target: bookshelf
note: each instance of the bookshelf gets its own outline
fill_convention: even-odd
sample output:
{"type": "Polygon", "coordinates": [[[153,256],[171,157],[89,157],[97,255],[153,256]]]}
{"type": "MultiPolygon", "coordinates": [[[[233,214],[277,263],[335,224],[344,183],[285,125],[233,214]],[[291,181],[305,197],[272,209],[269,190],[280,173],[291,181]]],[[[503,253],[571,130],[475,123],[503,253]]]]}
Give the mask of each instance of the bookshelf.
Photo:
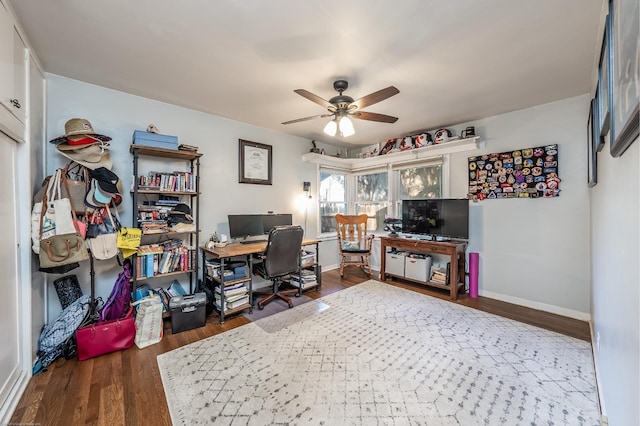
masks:
{"type": "Polygon", "coordinates": [[[133,226],[142,229],[142,240],[140,248],[133,260],[133,290],[137,289],[139,281],[165,277],[170,277],[181,274],[188,274],[190,295],[194,292],[197,277],[198,265],[197,248],[199,244],[199,175],[201,153],[194,151],[175,150],[132,144],[129,151],[133,156],[133,174],[131,194],[133,199],[133,226]],[[150,160],[170,159],[185,162],[187,166],[180,170],[169,172],[157,172],[150,170],[140,171],[140,157],[146,157],[150,160]],[[177,204],[189,205],[193,224],[182,228],[170,227],[166,217],[177,204]]]}

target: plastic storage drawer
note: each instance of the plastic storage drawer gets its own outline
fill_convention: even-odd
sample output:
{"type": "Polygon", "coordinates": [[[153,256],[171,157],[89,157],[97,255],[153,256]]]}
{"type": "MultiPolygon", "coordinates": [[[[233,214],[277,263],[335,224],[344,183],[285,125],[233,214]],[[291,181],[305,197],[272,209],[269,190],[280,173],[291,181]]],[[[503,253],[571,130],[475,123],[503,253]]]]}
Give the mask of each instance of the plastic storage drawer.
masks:
{"type": "Polygon", "coordinates": [[[204,292],[191,295],[171,297],[169,304],[171,315],[172,334],[204,326],[206,319],[206,296],[204,292]]]}

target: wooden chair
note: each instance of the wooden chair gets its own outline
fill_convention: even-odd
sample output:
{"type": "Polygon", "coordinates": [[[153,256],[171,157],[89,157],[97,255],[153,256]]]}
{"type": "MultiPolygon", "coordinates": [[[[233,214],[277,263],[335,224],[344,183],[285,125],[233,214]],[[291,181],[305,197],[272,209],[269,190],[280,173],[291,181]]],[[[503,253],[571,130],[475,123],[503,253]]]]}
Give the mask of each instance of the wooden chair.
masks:
{"type": "Polygon", "coordinates": [[[370,261],[372,242],[374,235],[367,233],[367,223],[368,217],[366,214],[356,215],[350,215],[336,214],[336,228],[338,235],[338,244],[341,257],[340,272],[341,277],[344,276],[344,270],[345,266],[358,266],[366,273],[371,276],[371,266],[370,261]]]}

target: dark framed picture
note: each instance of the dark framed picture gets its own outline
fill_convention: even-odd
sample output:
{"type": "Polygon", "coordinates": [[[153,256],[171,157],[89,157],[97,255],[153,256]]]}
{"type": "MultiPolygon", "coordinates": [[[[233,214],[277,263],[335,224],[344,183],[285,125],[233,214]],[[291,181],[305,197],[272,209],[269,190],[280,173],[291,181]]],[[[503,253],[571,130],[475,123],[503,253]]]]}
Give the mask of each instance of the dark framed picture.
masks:
{"type": "Polygon", "coordinates": [[[640,134],[640,107],[639,54],[638,42],[640,35],[640,3],[636,0],[612,0],[610,4],[611,50],[611,58],[609,71],[611,75],[609,91],[610,95],[610,140],[612,156],[617,157],[621,155],[640,134]]]}
{"type": "Polygon", "coordinates": [[[609,99],[608,86],[609,88],[609,78],[610,46],[610,20],[608,15],[606,21],[598,72],[598,86],[596,91],[598,112],[596,121],[599,129],[599,134],[596,141],[597,151],[599,151],[604,147],[606,134],[608,133],[610,128],[609,99]]]}
{"type": "Polygon", "coordinates": [[[587,167],[588,186],[591,187],[595,186],[597,182],[597,152],[596,147],[598,143],[594,141],[599,138],[597,131],[598,126],[597,119],[598,115],[597,113],[598,99],[594,98],[591,102],[587,124],[587,161],[588,169],[587,167]]]}
{"type": "Polygon", "coordinates": [[[239,142],[239,183],[261,184],[272,185],[272,146],[240,139],[239,142]]]}

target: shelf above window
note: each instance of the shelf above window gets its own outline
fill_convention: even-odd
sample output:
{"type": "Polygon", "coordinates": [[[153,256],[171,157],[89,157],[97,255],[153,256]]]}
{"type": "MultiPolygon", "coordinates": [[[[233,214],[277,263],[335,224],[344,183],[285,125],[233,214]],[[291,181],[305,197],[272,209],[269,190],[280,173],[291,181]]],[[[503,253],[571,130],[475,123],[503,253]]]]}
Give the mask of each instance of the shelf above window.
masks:
{"type": "Polygon", "coordinates": [[[440,144],[398,152],[366,158],[342,158],[314,153],[307,153],[302,156],[303,161],[316,164],[335,167],[346,170],[355,170],[369,168],[379,166],[384,166],[430,158],[452,153],[476,150],[484,146],[484,142],[479,141],[479,136],[456,140],[440,144]]]}

